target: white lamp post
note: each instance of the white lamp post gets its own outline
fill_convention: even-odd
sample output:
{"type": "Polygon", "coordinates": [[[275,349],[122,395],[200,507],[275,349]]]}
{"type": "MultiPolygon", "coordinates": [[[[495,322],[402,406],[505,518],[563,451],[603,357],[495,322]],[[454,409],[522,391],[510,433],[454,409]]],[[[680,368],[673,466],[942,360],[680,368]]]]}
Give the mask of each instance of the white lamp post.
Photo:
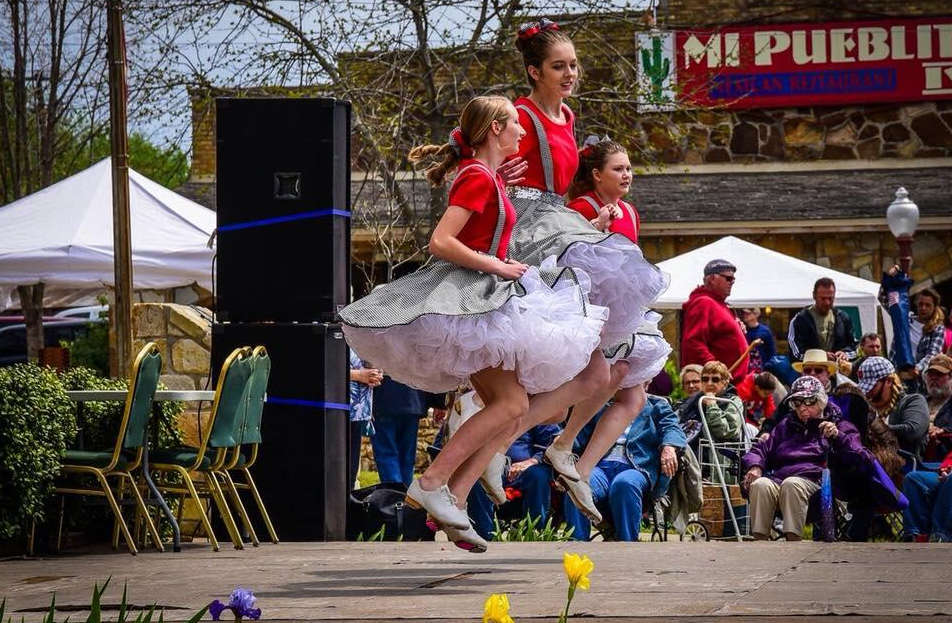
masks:
{"type": "Polygon", "coordinates": [[[896,199],[888,206],[886,218],[890,230],[897,240],[899,251],[899,266],[908,275],[912,260],[912,252],[911,248],[913,239],[919,220],[919,213],[917,205],[908,198],[908,193],[904,187],[900,187],[896,192],[896,199]]]}

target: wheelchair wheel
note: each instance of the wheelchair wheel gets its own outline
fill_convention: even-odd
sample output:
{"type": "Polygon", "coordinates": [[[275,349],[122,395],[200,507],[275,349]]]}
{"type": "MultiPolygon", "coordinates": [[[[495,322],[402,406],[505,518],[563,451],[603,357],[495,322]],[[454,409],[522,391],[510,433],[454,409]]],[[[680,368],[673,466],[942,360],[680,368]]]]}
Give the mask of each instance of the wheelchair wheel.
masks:
{"type": "Polygon", "coordinates": [[[710,536],[706,527],[702,522],[692,520],[687,523],[684,533],[681,535],[680,540],[683,541],[701,542],[710,540],[710,536]]]}

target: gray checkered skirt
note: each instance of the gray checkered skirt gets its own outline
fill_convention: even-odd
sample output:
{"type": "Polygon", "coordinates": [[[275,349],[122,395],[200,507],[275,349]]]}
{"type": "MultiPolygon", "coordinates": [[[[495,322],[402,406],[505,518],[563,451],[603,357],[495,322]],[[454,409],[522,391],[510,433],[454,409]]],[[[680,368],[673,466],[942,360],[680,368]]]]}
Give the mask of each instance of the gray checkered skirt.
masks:
{"type": "Polygon", "coordinates": [[[649,310],[644,314],[645,319],[636,332],[631,334],[623,341],[603,350],[606,357],[611,363],[618,361],[626,361],[630,364],[629,371],[620,383],[620,388],[630,388],[651,380],[662,370],[672,350],[658,326],[661,316],[655,312],[649,310]]]}
{"type": "Polygon", "coordinates": [[[509,280],[435,259],[419,270],[383,286],[344,308],[340,313],[347,342],[361,358],[403,384],[431,392],[449,392],[480,370],[499,366],[516,372],[521,383],[530,394],[550,391],[576,376],[588,363],[592,352],[598,347],[608,309],[587,302],[586,281],[578,278],[573,270],[556,266],[554,257],[538,267],[531,267],[519,280],[509,280]]]}
{"type": "Polygon", "coordinates": [[[603,333],[602,347],[609,347],[629,340],[638,330],[645,318],[645,311],[657,297],[667,289],[670,280],[668,275],[646,260],[640,248],[623,235],[599,232],[579,213],[566,207],[561,196],[531,188],[516,187],[510,190],[510,198],[518,217],[508,248],[508,257],[532,265],[537,265],[547,257],[556,256],[558,266],[572,267],[578,273],[584,272],[591,281],[590,300],[593,304],[606,307],[611,311],[603,333]]]}

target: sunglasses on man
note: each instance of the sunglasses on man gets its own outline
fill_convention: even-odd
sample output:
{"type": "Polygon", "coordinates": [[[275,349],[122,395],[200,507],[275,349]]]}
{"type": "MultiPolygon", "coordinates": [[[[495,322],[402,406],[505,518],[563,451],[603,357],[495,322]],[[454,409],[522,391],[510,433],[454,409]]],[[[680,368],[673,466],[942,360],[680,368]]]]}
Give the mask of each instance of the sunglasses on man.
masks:
{"type": "Polygon", "coordinates": [[[721,381],[721,377],[715,375],[713,376],[701,376],[701,383],[717,383],[721,381]]]}
{"type": "Polygon", "coordinates": [[[811,367],[805,366],[801,369],[803,373],[809,375],[817,374],[821,374],[829,371],[827,367],[811,367]]]}
{"type": "Polygon", "coordinates": [[[735,279],[735,275],[727,275],[719,273],[718,274],[718,275],[725,279],[728,283],[734,283],[735,279]]]}
{"type": "Polygon", "coordinates": [[[791,398],[789,402],[793,408],[797,408],[801,406],[815,406],[818,402],[818,398],[814,396],[810,396],[808,397],[801,397],[791,398]]]}

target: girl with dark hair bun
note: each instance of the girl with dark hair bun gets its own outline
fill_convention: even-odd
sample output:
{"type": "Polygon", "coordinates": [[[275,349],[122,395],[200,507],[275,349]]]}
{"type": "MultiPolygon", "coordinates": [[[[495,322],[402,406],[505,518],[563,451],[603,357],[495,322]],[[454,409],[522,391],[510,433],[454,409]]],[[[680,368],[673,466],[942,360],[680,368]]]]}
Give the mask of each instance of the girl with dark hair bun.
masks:
{"type": "Polygon", "coordinates": [[[588,219],[596,229],[620,234],[637,244],[641,218],[634,206],[624,201],[623,197],[629,193],[632,176],[632,168],[626,149],[620,144],[607,138],[589,137],[579,153],[579,167],[568,191],[568,207],[578,212],[588,219]]]}
{"type": "Polygon", "coordinates": [[[555,270],[534,268],[506,256],[516,216],[496,169],[517,150],[523,131],[512,103],[501,97],[477,97],[462,109],[460,123],[445,144],[420,146],[409,152],[412,161],[436,160],[426,171],[434,185],[443,184],[449,171],[457,170],[448,194],[448,207],[434,229],[428,248],[436,258],[418,271],[378,288],[341,310],[343,330],[351,348],[395,380],[415,388],[436,393],[448,392],[468,382],[474,387],[486,406],[464,423],[425,472],[408,487],[407,504],[424,508],[455,542],[472,551],[485,551],[487,543],[473,530],[465,509],[466,495],[498,449],[486,440],[513,435],[528,408],[528,393],[545,393],[562,385],[584,370],[599,342],[607,310],[587,303],[581,286],[564,279],[555,290],[546,283],[556,281],[555,270]]]}

